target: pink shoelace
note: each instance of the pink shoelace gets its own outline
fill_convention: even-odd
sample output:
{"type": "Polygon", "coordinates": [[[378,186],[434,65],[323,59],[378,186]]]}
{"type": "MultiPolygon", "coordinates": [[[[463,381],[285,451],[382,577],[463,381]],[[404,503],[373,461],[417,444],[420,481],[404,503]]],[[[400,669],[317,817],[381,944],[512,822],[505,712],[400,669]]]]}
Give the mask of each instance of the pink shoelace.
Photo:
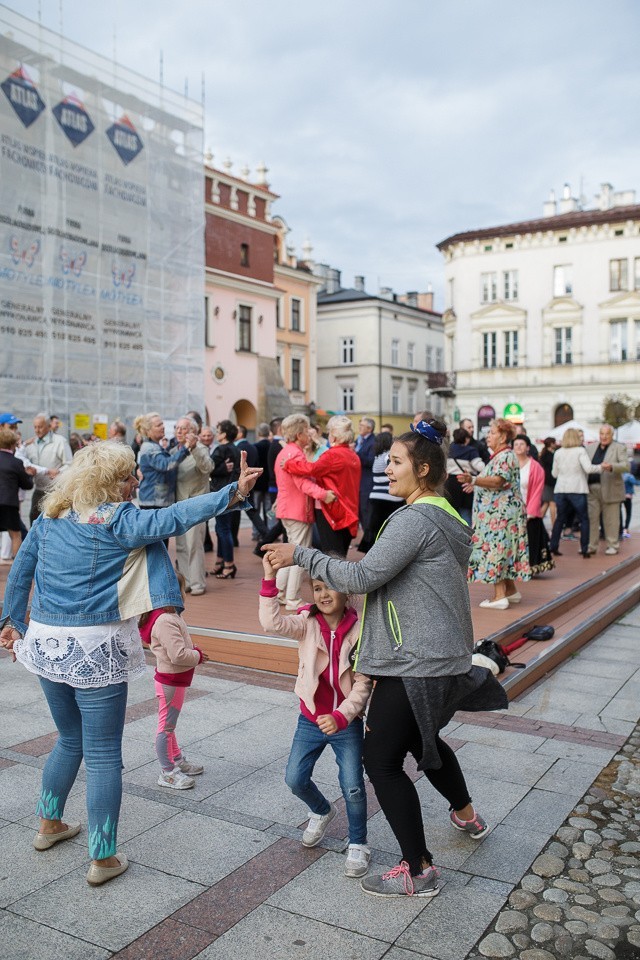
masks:
{"type": "MultiPolygon", "coordinates": [[[[394,879],[402,875],[404,889],[405,893],[410,896],[414,895],[415,890],[412,876],[410,870],[409,864],[405,861],[401,861],[399,864],[383,875],[382,880],[394,879]]],[[[433,870],[438,878],[441,875],[435,867],[431,866],[426,869],[424,876],[432,870],[433,870]]]]}

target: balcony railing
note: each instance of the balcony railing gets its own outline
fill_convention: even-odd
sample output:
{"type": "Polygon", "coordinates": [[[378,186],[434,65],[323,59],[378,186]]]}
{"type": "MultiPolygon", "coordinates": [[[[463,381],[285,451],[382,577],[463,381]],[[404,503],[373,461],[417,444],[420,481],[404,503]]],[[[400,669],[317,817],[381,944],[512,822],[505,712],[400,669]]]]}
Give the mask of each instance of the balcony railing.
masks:
{"type": "Polygon", "coordinates": [[[454,396],[456,392],[456,372],[428,372],[427,376],[429,391],[437,395],[444,396],[454,396]]]}

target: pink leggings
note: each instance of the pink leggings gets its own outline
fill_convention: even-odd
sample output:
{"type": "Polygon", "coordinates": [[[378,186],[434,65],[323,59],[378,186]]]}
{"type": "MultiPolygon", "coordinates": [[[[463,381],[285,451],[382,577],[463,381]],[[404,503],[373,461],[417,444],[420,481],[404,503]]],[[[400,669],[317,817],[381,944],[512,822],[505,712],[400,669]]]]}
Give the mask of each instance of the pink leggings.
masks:
{"type": "Polygon", "coordinates": [[[155,680],[156,695],[159,703],[158,725],[155,744],[157,757],[163,771],[171,771],[182,757],[175,734],[175,729],[184,701],[187,687],[181,686],[170,686],[162,684],[157,680],[155,680]]]}

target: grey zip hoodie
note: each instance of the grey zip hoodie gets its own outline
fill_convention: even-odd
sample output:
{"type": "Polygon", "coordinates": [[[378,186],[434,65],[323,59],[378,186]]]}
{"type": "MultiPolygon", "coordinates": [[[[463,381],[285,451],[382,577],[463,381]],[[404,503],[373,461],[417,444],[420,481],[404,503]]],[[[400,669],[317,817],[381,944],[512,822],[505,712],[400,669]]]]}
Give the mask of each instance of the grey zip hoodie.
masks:
{"type": "Polygon", "coordinates": [[[334,589],[347,593],[367,594],[363,611],[356,663],[358,672],[371,676],[431,677],[464,674],[472,668],[473,633],[467,578],[468,561],[471,550],[470,529],[443,498],[429,498],[396,510],[383,527],[374,545],[359,563],[330,559],[320,551],[297,546],[294,555],[294,562],[334,589]]]}

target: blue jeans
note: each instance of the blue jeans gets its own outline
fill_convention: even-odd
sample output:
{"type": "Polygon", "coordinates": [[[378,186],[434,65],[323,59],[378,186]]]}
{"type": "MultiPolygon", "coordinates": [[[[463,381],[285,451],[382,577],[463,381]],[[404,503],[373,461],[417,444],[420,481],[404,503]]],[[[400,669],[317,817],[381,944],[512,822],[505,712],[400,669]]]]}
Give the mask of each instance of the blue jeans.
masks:
{"type": "Polygon", "coordinates": [[[218,540],[217,547],[217,556],[230,566],[234,560],[234,548],[232,526],[232,513],[228,512],[216,516],[215,521],[215,527],[218,540]]]}
{"type": "Polygon", "coordinates": [[[557,509],[556,519],[552,531],[550,542],[550,549],[553,553],[558,550],[562,531],[565,526],[570,506],[572,506],[580,525],[580,546],[582,555],[588,551],[590,528],[587,505],[587,495],[576,493],[555,493],[554,498],[557,509]]]}
{"type": "Polygon", "coordinates": [[[365,845],[367,836],[367,807],[362,758],[363,744],[363,721],[359,718],[352,721],[346,728],[331,735],[323,734],[317,725],[302,715],[299,716],[285,775],[285,781],[292,792],[308,806],[312,813],[323,816],[330,811],[330,803],[311,779],[315,763],[327,745],[333,749],[339,769],[339,783],[346,803],[349,831],[349,843],[365,845]]]}
{"type": "Polygon", "coordinates": [[[104,859],[116,854],[117,833],[122,791],[122,742],[128,687],[126,682],[109,686],[79,689],[66,684],[40,678],[40,683],[60,736],[44,767],[41,794],[36,810],[37,816],[52,820],[62,819],[67,798],[84,756],[87,777],[86,796],[88,823],[89,856],[93,859],[104,859]]]}

